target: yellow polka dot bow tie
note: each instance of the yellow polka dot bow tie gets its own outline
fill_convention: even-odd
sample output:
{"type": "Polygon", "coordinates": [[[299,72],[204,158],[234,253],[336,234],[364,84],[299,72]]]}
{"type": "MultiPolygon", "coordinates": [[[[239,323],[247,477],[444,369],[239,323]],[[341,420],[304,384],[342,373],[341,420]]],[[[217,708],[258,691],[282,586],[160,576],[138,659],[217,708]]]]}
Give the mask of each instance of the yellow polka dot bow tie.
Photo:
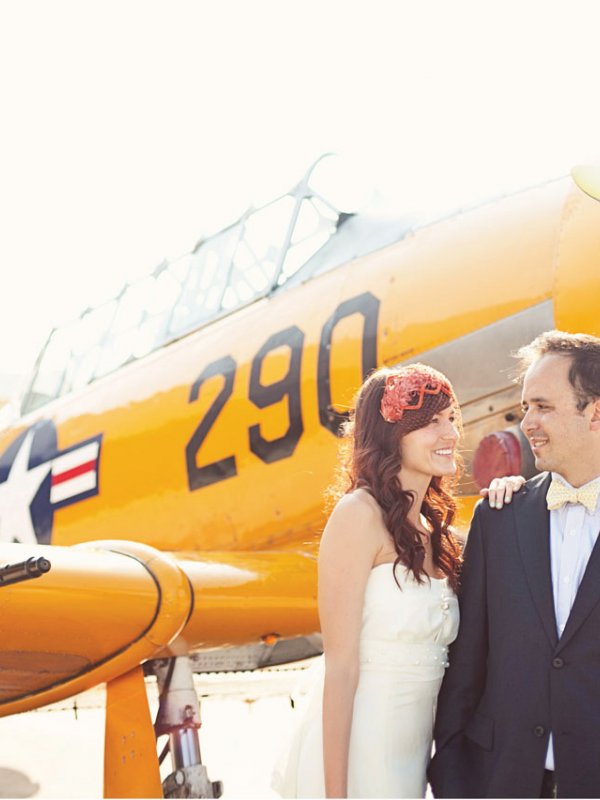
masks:
{"type": "Polygon", "coordinates": [[[596,509],[597,501],[600,490],[600,481],[595,481],[581,488],[576,489],[566,485],[561,481],[556,479],[552,479],[547,495],[547,506],[549,510],[555,510],[567,503],[571,503],[584,505],[587,510],[592,514],[596,509]]]}

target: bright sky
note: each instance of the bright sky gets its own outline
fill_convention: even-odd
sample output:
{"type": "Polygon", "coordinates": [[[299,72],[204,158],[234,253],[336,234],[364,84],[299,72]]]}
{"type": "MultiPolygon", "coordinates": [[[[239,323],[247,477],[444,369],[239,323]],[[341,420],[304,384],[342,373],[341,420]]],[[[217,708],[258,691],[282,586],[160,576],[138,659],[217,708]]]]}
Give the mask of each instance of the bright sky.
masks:
{"type": "Polygon", "coordinates": [[[0,297],[0,376],[28,371],[49,329],[117,292],[125,280],[151,271],[161,260],[189,251],[199,238],[231,222],[252,202],[261,203],[290,188],[321,153],[331,150],[351,155],[357,168],[396,209],[435,208],[566,174],[572,165],[599,159],[600,105],[598,101],[598,43],[595,0],[533,1],[329,0],[195,0],[0,0],[0,249],[2,284],[0,297]]]}

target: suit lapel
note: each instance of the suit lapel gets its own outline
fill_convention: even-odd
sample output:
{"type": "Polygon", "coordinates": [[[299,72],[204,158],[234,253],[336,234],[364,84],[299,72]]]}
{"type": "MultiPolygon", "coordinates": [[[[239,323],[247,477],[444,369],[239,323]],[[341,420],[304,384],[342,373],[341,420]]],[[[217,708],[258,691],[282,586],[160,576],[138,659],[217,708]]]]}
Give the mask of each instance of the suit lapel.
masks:
{"type": "Polygon", "coordinates": [[[558,644],[559,650],[568,642],[583,623],[594,607],[600,600],[600,535],[599,535],[592,551],[564,630],[558,644]]]}
{"type": "MultiPolygon", "coordinates": [[[[549,513],[546,506],[546,495],[551,477],[547,475],[537,481],[526,486],[513,497],[513,509],[519,547],[523,564],[533,601],[540,617],[545,631],[553,647],[557,644],[557,629],[554,608],[550,560],[549,513]]],[[[600,551],[599,549],[598,566],[600,570],[600,551]]]]}

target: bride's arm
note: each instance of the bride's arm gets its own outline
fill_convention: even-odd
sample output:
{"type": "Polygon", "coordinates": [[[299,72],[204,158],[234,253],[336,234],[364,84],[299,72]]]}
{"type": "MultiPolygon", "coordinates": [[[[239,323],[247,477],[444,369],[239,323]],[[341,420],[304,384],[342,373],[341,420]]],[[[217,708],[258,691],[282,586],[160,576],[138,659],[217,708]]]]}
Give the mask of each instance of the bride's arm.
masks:
{"type": "Polygon", "coordinates": [[[359,643],[365,587],[378,547],[375,532],[374,510],[359,494],[355,493],[343,497],[334,510],[323,533],[319,557],[319,610],[325,657],[325,674],[323,704],[323,749],[326,797],[347,797],[348,754],[354,697],[359,677],[359,643]]]}

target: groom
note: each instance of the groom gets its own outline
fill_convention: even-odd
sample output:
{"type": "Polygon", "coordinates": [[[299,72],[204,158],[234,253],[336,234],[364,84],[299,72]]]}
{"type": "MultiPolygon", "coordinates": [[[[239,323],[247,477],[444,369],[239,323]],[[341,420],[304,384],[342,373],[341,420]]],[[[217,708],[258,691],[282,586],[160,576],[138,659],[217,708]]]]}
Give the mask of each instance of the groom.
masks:
{"type": "Polygon", "coordinates": [[[524,416],[521,426],[531,445],[540,474],[528,482],[501,511],[491,510],[486,502],[477,505],[465,551],[462,585],[460,633],[450,652],[450,663],[439,698],[435,730],[436,751],[428,773],[435,797],[556,797],[585,798],[600,797],[600,502],[600,338],[554,331],[540,335],[519,353],[524,374],[522,397],[524,416]]]}

